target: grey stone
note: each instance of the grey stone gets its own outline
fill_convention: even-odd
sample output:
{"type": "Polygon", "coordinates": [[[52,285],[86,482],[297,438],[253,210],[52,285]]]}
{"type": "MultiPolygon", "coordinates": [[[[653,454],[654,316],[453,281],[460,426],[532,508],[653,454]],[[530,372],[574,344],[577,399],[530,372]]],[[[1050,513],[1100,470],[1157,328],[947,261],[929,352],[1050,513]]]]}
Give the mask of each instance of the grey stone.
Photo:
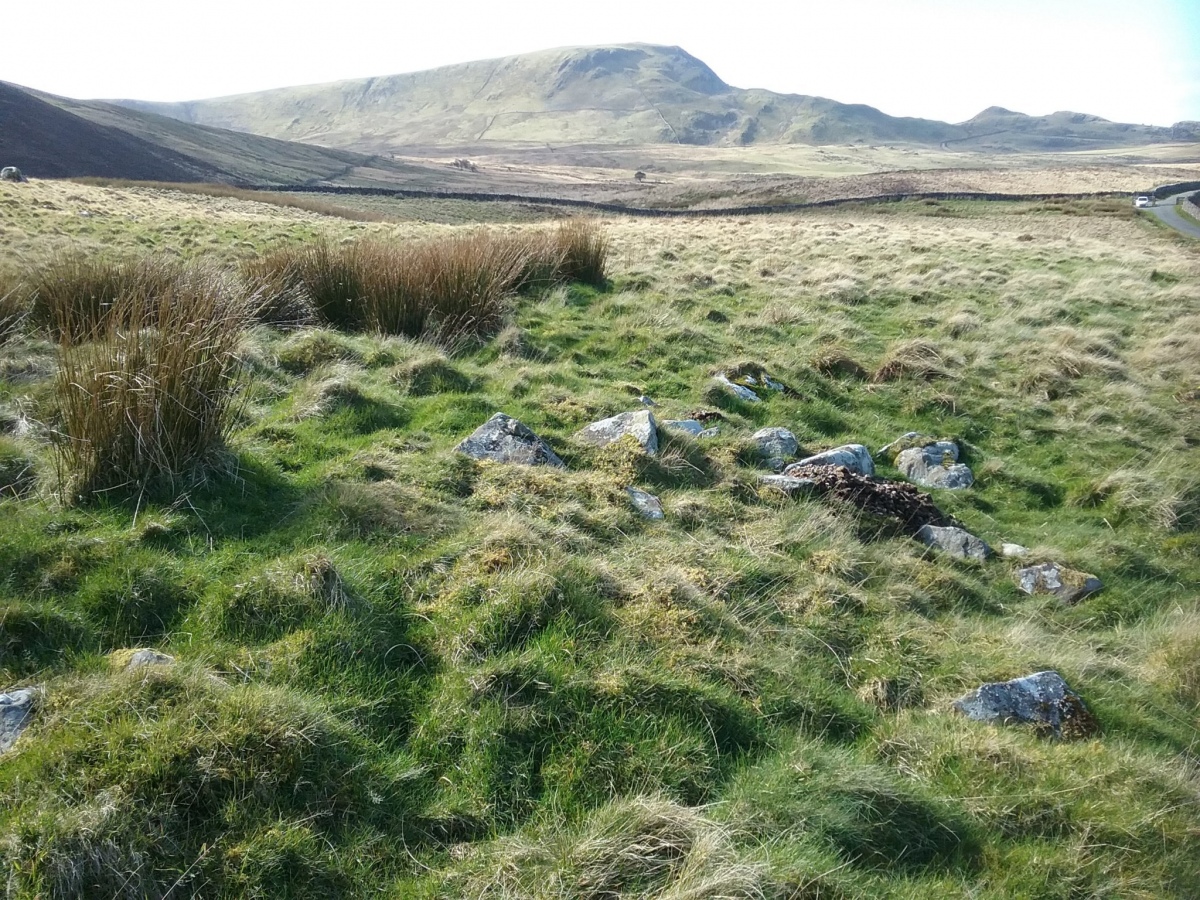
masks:
{"type": "Polygon", "coordinates": [[[970,487],[974,480],[972,471],[966,465],[958,463],[959,451],[957,444],[950,441],[937,441],[924,447],[905,449],[897,455],[895,463],[905,478],[925,487],[938,487],[950,489],[959,489],[970,487]]]}
{"type": "Polygon", "coordinates": [[[17,167],[9,166],[0,170],[0,181],[15,182],[23,182],[26,180],[20,170],[17,167]]]}
{"type": "Polygon", "coordinates": [[[801,460],[785,469],[784,474],[788,474],[790,470],[804,466],[842,466],[858,474],[872,476],[876,473],[869,449],[860,444],[847,444],[801,460]]]}
{"type": "Polygon", "coordinates": [[[125,671],[132,671],[146,667],[163,667],[172,665],[175,661],[173,657],[150,648],[140,648],[132,652],[124,666],[125,671]]]}
{"type": "Polygon", "coordinates": [[[658,449],[657,425],[650,410],[640,410],[620,414],[591,424],[578,432],[577,437],[584,442],[597,447],[605,447],[621,439],[627,435],[632,435],[645,451],[650,455],[656,454],[658,449]]]}
{"type": "Polygon", "coordinates": [[[1103,589],[1103,583],[1096,576],[1053,563],[1045,563],[1019,569],[1016,573],[1018,586],[1025,594],[1049,594],[1057,597],[1068,605],[1073,605],[1086,597],[1096,593],[1103,589]]]}
{"type": "Polygon", "coordinates": [[[706,429],[700,421],[689,419],[687,420],[666,420],[661,423],[662,428],[684,432],[691,435],[696,436],[700,435],[706,429]]]}
{"type": "Polygon", "coordinates": [[[879,449],[877,456],[890,459],[897,455],[904,450],[916,446],[922,446],[929,443],[935,443],[934,439],[915,431],[906,433],[896,440],[879,449]]]}
{"type": "Polygon", "coordinates": [[[1004,542],[1001,546],[1001,555],[1006,558],[1022,558],[1028,556],[1030,552],[1029,549],[1021,545],[1014,543],[1004,542]]]}
{"type": "Polygon", "coordinates": [[[716,381],[725,387],[738,398],[747,402],[756,403],[760,402],[760,399],[754,391],[747,387],[734,383],[723,373],[716,376],[716,381]]]}
{"type": "Polygon", "coordinates": [[[496,413],[488,421],[460,443],[455,449],[471,458],[513,464],[536,465],[547,465],[565,469],[564,463],[545,442],[519,421],[502,413],[496,413]]]}
{"type": "Polygon", "coordinates": [[[719,435],[720,430],[719,426],[714,426],[700,432],[696,437],[705,438],[714,438],[719,435]]]}
{"type": "Polygon", "coordinates": [[[19,689],[0,694],[0,755],[10,749],[24,730],[29,726],[40,696],[36,690],[26,689],[19,689]]]}
{"type": "Polygon", "coordinates": [[[649,493],[633,487],[627,487],[626,491],[638,512],[645,518],[651,520],[662,520],[664,516],[663,508],[659,499],[649,493]]]}
{"type": "Polygon", "coordinates": [[[764,475],[759,477],[759,483],[764,486],[776,489],[789,496],[803,495],[813,493],[817,487],[816,482],[810,478],[794,477],[786,475],[764,475]]]}
{"type": "Polygon", "coordinates": [[[1082,735],[1094,730],[1095,722],[1079,695],[1073,692],[1057,672],[1044,671],[1006,682],[988,683],[954,701],[953,707],[971,720],[997,724],[1029,724],[1056,737],[1082,735]]]}
{"type": "Polygon", "coordinates": [[[760,454],[772,469],[779,470],[783,468],[789,460],[794,459],[799,449],[798,441],[792,432],[787,429],[778,427],[769,427],[758,430],[752,437],[756,444],[760,454]]]}
{"type": "Polygon", "coordinates": [[[637,398],[639,402],[645,406],[649,407],[653,407],[657,405],[653,399],[646,395],[642,395],[637,398]]]}
{"type": "Polygon", "coordinates": [[[981,539],[960,528],[952,527],[941,527],[925,524],[916,532],[916,538],[927,546],[941,551],[953,557],[983,561],[990,557],[992,552],[989,546],[981,539]]]}

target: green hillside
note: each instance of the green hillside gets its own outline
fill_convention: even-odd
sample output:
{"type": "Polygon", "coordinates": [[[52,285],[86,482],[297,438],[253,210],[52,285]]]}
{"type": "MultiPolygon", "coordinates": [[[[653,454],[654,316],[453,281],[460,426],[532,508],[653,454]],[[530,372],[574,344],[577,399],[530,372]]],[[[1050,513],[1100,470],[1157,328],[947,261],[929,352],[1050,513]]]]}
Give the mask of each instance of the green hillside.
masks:
{"type": "Polygon", "coordinates": [[[1196,248],[1118,201],[896,203],[763,216],[473,225],[359,223],[225,197],[37,180],[0,186],[0,350],[0,885],[4,898],[417,898],[421,900],[1012,900],[1190,900],[1200,895],[1200,323],[1196,248]],[[1052,669],[1076,692],[988,722],[967,717],[956,702],[981,687],[1052,669]],[[499,412],[515,418],[546,443],[530,465],[484,459],[470,436],[499,412]],[[772,476],[779,464],[854,442],[870,448],[876,481],[839,466],[801,467],[797,485],[772,476]],[[966,559],[916,540],[916,515],[956,522],[996,551],[966,559]],[[923,487],[886,444],[930,450],[914,432],[953,443],[931,449],[930,479],[974,473],[971,485],[923,487]],[[590,424],[629,411],[656,428],[602,445],[590,424]],[[1063,585],[1023,590],[1022,568],[1057,562],[1063,585]]]}
{"type": "MultiPolygon", "coordinates": [[[[980,132],[972,122],[956,125],[921,119],[892,117],[866,105],[850,105],[823,98],[730,87],[702,62],[678,47],[633,44],[598,47],[566,48],[449,66],[422,72],[289,88],[222,98],[168,104],[121,100],[120,104],[199,124],[365,152],[386,152],[410,145],[469,145],[510,142],[533,144],[644,144],[667,143],[734,146],[782,143],[900,142],[930,144],[967,139],[980,132]]],[[[988,145],[1028,149],[1130,144],[1173,139],[1171,130],[1119,125],[1092,119],[1086,127],[1006,123],[1007,136],[988,145]]]]}

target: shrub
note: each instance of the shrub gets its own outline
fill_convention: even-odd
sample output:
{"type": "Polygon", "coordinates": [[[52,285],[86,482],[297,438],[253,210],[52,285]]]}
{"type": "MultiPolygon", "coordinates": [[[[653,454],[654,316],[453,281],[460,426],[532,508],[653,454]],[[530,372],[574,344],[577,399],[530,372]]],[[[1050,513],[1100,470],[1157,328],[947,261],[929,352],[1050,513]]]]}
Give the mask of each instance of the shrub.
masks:
{"type": "Polygon", "coordinates": [[[196,270],[182,274],[153,292],[138,290],[117,294],[87,332],[88,342],[73,341],[73,325],[79,322],[78,307],[66,302],[56,307],[55,330],[63,337],[55,392],[61,424],[56,447],[62,479],[79,498],[109,490],[144,490],[157,483],[172,490],[179,479],[198,477],[217,460],[232,421],[231,408],[240,380],[236,354],[248,316],[249,304],[215,273],[196,270]]]}

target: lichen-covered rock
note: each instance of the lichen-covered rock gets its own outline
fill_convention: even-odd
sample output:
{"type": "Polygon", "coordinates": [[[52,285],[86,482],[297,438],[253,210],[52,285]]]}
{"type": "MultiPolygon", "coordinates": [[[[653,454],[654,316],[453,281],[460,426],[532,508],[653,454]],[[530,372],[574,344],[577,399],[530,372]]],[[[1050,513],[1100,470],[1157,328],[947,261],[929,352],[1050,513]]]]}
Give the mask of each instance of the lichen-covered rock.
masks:
{"type": "Polygon", "coordinates": [[[986,683],[974,691],[954,701],[953,707],[971,720],[997,724],[1030,724],[1040,731],[1058,737],[1084,736],[1094,731],[1096,726],[1095,720],[1080,697],[1071,689],[1056,671],[1044,671],[1006,682],[986,683]]]}
{"type": "Polygon", "coordinates": [[[847,444],[801,460],[789,466],[784,470],[784,474],[793,474],[793,470],[803,467],[843,467],[857,474],[871,476],[875,474],[874,464],[869,450],[861,444],[847,444]]]}
{"type": "Polygon", "coordinates": [[[21,171],[16,167],[12,166],[8,166],[0,169],[0,181],[13,182],[23,182],[26,180],[21,171]]]}
{"type": "Polygon", "coordinates": [[[502,463],[530,465],[547,465],[560,468],[566,467],[562,461],[545,442],[519,421],[502,413],[497,413],[456,447],[457,451],[477,460],[489,460],[502,463]]]}
{"type": "Polygon", "coordinates": [[[810,478],[796,477],[785,475],[764,475],[759,477],[759,483],[765,487],[776,489],[789,496],[808,495],[816,492],[818,487],[817,482],[810,478]]]}
{"type": "Polygon", "coordinates": [[[699,421],[692,419],[684,420],[666,420],[660,423],[660,427],[671,430],[678,431],[694,436],[700,435],[705,429],[705,425],[699,421]]]}
{"type": "Polygon", "coordinates": [[[577,438],[585,443],[598,447],[605,447],[627,436],[632,436],[649,456],[656,454],[658,449],[657,425],[650,410],[639,410],[619,414],[591,424],[577,433],[577,438]]]}
{"type": "Polygon", "coordinates": [[[989,558],[992,552],[990,548],[984,541],[961,528],[953,527],[941,527],[925,524],[916,532],[916,538],[929,547],[939,550],[953,557],[983,561],[989,558]]]}
{"type": "Polygon", "coordinates": [[[750,403],[757,403],[761,400],[756,393],[748,387],[733,382],[723,373],[716,376],[715,380],[731,392],[737,398],[750,403]]]}
{"type": "Polygon", "coordinates": [[[1096,593],[1103,589],[1103,583],[1096,576],[1050,562],[1021,568],[1016,573],[1018,587],[1026,594],[1052,594],[1068,605],[1073,605],[1086,597],[1096,593]]]}
{"type": "Polygon", "coordinates": [[[958,462],[960,448],[952,441],[937,441],[922,447],[905,449],[896,456],[895,465],[907,479],[923,486],[951,489],[963,489],[972,485],[975,479],[970,468],[958,462]]]}
{"type": "Polygon", "coordinates": [[[0,755],[10,749],[25,729],[29,726],[39,698],[38,692],[29,688],[0,693],[0,755]]]}
{"type": "Polygon", "coordinates": [[[755,443],[760,455],[769,467],[777,471],[782,469],[790,460],[794,459],[799,449],[799,444],[794,434],[787,429],[779,427],[769,427],[761,429],[752,435],[752,439],[755,443]]]}
{"type": "Polygon", "coordinates": [[[664,516],[663,508],[659,499],[653,495],[639,489],[627,486],[626,491],[635,509],[645,518],[651,520],[662,520],[664,516]]]}
{"type": "Polygon", "coordinates": [[[110,663],[113,668],[128,672],[147,667],[166,667],[174,664],[175,659],[171,656],[150,648],[115,650],[110,656],[110,663]]]}

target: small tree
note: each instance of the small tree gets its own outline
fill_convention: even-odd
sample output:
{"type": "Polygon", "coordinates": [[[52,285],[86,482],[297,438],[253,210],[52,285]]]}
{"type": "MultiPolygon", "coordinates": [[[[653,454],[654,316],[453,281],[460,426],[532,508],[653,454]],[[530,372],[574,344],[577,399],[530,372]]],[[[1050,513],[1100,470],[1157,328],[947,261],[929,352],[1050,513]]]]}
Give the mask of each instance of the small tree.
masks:
{"type": "Polygon", "coordinates": [[[635,181],[639,183],[643,182],[647,177],[645,172],[641,171],[636,171],[634,177],[635,181]]]}

